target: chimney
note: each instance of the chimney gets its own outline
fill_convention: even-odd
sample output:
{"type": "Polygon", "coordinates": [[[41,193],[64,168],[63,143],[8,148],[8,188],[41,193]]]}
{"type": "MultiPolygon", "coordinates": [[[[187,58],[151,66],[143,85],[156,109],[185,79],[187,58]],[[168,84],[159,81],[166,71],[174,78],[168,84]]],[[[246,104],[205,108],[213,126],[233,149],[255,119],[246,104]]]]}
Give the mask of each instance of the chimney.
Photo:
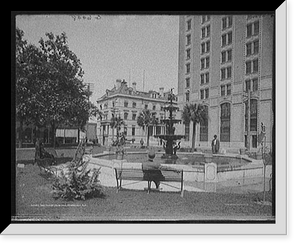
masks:
{"type": "Polygon", "coordinates": [[[136,82],[132,82],[133,93],[134,92],[136,92],[136,82]]]}
{"type": "Polygon", "coordinates": [[[160,87],[159,90],[160,97],[163,97],[164,93],[163,95],[164,89],[164,87],[160,87]]]}
{"type": "Polygon", "coordinates": [[[116,85],[116,89],[119,89],[121,85],[121,79],[117,79],[116,82],[115,87],[116,85]]]}

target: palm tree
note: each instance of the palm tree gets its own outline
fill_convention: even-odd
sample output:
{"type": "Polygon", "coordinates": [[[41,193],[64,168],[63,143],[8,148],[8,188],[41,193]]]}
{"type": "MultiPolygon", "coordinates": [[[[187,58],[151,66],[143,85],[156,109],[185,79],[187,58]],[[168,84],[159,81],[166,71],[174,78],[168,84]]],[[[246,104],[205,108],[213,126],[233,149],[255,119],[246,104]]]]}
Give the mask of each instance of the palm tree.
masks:
{"type": "Polygon", "coordinates": [[[208,117],[207,109],[204,105],[195,103],[193,104],[186,104],[183,109],[182,114],[182,119],[184,124],[190,124],[191,120],[193,122],[192,137],[192,151],[196,150],[195,149],[195,144],[196,128],[196,124],[206,121],[208,117]]]}
{"type": "Polygon", "coordinates": [[[117,139],[120,135],[120,133],[121,127],[125,125],[125,123],[123,119],[119,116],[115,117],[116,116],[113,116],[110,121],[110,126],[112,129],[112,139],[114,139],[114,130],[116,127],[117,133],[117,139]]]}
{"type": "Polygon", "coordinates": [[[158,119],[156,116],[156,112],[152,112],[152,114],[149,109],[145,109],[141,112],[140,112],[138,117],[137,118],[137,124],[144,129],[146,128],[147,134],[147,146],[149,146],[149,135],[150,137],[149,128],[150,126],[154,126],[158,124],[158,119]]]}

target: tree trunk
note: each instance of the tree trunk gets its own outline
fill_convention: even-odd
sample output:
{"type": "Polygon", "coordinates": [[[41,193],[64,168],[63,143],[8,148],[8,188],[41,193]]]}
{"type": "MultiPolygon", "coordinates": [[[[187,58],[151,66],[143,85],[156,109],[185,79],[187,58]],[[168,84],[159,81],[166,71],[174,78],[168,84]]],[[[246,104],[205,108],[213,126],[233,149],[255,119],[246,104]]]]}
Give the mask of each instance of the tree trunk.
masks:
{"type": "Polygon", "coordinates": [[[80,142],[80,129],[78,127],[78,135],[77,133],[78,137],[78,146],[80,142]]]}
{"type": "Polygon", "coordinates": [[[196,129],[196,122],[193,122],[193,126],[192,137],[192,150],[194,153],[195,147],[195,143],[196,129]]]}
{"type": "Polygon", "coordinates": [[[147,147],[149,147],[149,127],[148,125],[146,129],[147,133],[147,147]]]}
{"type": "Polygon", "coordinates": [[[19,145],[18,143],[19,148],[22,148],[23,140],[23,121],[21,118],[20,122],[19,135],[19,145]]]}
{"type": "Polygon", "coordinates": [[[53,137],[52,135],[52,140],[53,144],[52,145],[55,150],[56,146],[56,126],[54,120],[51,124],[52,133],[53,137]]]}
{"type": "Polygon", "coordinates": [[[114,131],[115,127],[114,126],[110,127],[112,128],[112,143],[113,145],[114,137],[114,131]]]}
{"type": "Polygon", "coordinates": [[[38,128],[35,124],[34,126],[33,137],[33,143],[34,145],[39,137],[38,136],[38,128]]]}

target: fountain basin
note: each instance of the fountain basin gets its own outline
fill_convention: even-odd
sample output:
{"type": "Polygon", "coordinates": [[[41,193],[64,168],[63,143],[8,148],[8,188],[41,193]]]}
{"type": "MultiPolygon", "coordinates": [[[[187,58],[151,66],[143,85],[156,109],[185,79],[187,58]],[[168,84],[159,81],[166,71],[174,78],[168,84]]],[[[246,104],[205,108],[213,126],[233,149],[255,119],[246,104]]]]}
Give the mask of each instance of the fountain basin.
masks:
{"type": "MultiPolygon", "coordinates": [[[[241,155],[229,154],[224,155],[218,154],[213,154],[211,163],[216,164],[217,182],[240,178],[245,178],[259,176],[263,176],[263,161],[251,159],[246,156],[241,155]]],[[[184,170],[184,181],[192,181],[201,182],[205,181],[205,167],[206,163],[204,154],[190,153],[178,153],[178,159],[174,160],[164,159],[161,158],[162,152],[156,152],[157,156],[155,157],[154,162],[159,164],[163,167],[180,170],[184,170]]],[[[98,158],[100,163],[101,164],[113,168],[120,165],[120,163],[129,168],[141,168],[142,162],[147,161],[147,152],[127,152],[123,160],[118,160],[112,159],[114,154],[97,154],[92,157],[95,162],[98,158]]],[[[269,177],[271,172],[267,171],[267,177],[269,177]]]]}

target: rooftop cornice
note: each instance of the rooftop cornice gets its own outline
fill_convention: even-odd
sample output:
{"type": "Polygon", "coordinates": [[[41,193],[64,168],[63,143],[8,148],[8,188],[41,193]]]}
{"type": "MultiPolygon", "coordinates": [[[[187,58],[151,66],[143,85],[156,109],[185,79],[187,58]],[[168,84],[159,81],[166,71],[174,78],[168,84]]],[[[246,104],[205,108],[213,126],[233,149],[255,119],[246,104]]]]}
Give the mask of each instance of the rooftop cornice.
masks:
{"type": "Polygon", "coordinates": [[[154,98],[145,96],[137,95],[132,95],[120,93],[116,93],[108,96],[103,96],[97,100],[97,103],[108,100],[114,98],[118,97],[129,98],[140,100],[151,101],[162,102],[166,102],[169,100],[166,98],[154,98]]]}

